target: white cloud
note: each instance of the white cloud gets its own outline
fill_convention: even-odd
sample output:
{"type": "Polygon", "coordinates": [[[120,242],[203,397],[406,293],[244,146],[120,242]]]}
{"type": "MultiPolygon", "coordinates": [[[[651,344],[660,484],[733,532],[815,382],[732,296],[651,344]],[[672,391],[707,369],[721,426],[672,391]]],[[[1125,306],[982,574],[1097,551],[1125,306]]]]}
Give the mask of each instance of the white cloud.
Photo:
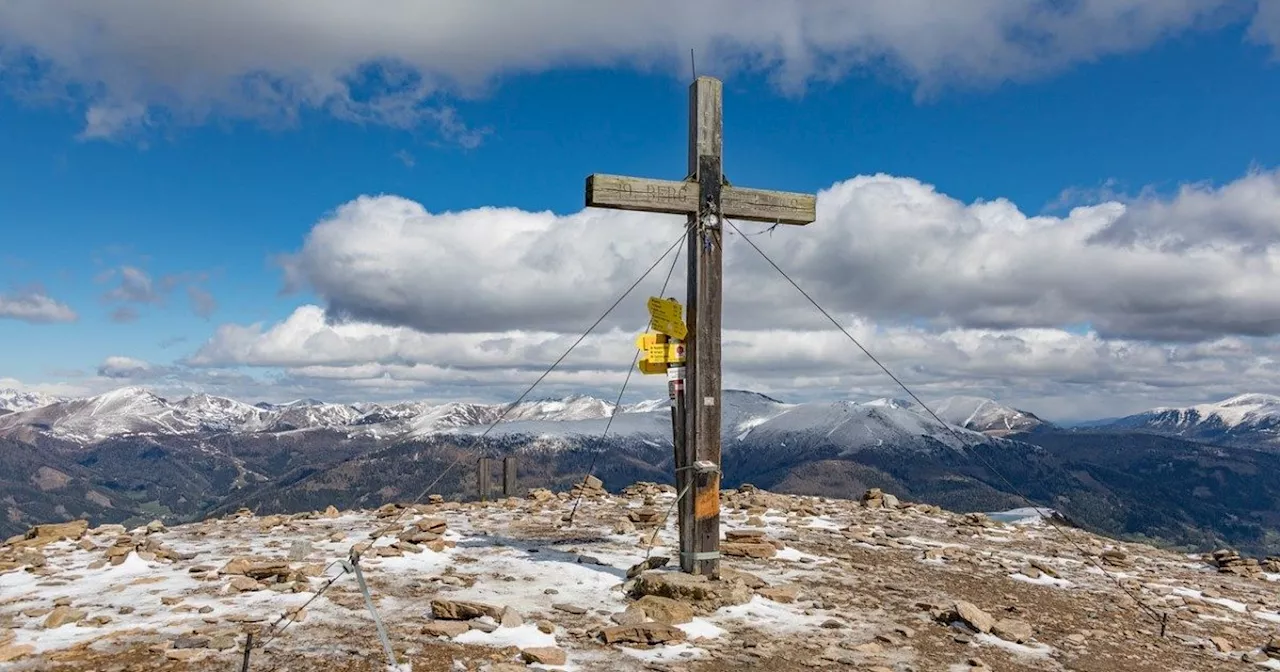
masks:
{"type": "Polygon", "coordinates": [[[106,378],[119,379],[137,379],[151,377],[155,372],[155,367],[146,361],[124,356],[111,356],[106,358],[98,368],[98,376],[106,378]]]}
{"type": "Polygon", "coordinates": [[[0,319],[13,319],[35,324],[58,323],[72,322],[78,319],[76,312],[67,305],[48,296],[41,290],[35,289],[9,294],[0,294],[0,319]]]}
{"type": "MultiPolygon", "coordinates": [[[[857,314],[881,321],[983,329],[1062,328],[1088,324],[1104,337],[1195,341],[1228,335],[1269,336],[1280,331],[1280,248],[1280,173],[1253,173],[1220,188],[1187,187],[1168,200],[1149,198],[1077,208],[1064,217],[1028,216],[1007,200],[965,204],[913,179],[878,175],[839,182],[819,195],[818,221],[802,229],[786,228],[753,239],[827,307],[845,316],[857,314]]],[[[680,235],[679,218],[594,209],[565,216],[489,208],[437,215],[399,196],[359,197],[314,226],[300,250],[283,261],[291,285],[307,285],[327,301],[332,316],[442,333],[479,333],[527,330],[566,332],[584,328],[680,235]]],[[[731,237],[725,253],[726,325],[733,328],[812,327],[822,320],[745,245],[731,237]]],[[[632,327],[639,308],[622,309],[605,327],[632,327]]],[[[661,269],[636,296],[657,291],[661,269]]],[[[682,266],[670,286],[683,286],[682,266]]]]}
{"type": "MultiPolygon", "coordinates": [[[[1021,404],[1048,417],[1078,417],[1228,396],[1242,390],[1278,390],[1280,345],[1273,340],[1226,337],[1192,345],[1170,345],[1102,338],[1095,333],[1073,333],[1058,329],[952,329],[939,332],[910,326],[885,326],[858,319],[845,327],[921,395],[982,394],[1021,404]]],[[[469,334],[425,334],[406,328],[357,323],[327,324],[317,306],[302,306],[284,321],[269,327],[225,325],[186,363],[196,367],[248,366],[284,370],[282,379],[330,398],[360,399],[424,397],[512,400],[573,342],[577,335],[541,333],[469,334]]],[[[902,396],[902,392],[836,330],[728,330],[723,339],[726,385],[775,394],[787,399],[902,396]]],[[[610,397],[622,383],[633,354],[633,332],[613,331],[590,337],[541,385],[539,394],[589,393],[610,397]]],[[[633,377],[630,397],[661,397],[665,379],[633,377]]]]}
{"type": "MultiPolygon", "coordinates": [[[[1280,392],[1280,302],[1268,288],[1279,285],[1280,173],[1254,172],[1224,186],[1191,185],[1162,200],[1154,196],[1077,208],[1064,217],[1028,217],[1007,200],[963,204],[915,180],[881,175],[848,179],[820,193],[818,222],[752,238],[892,369],[927,398],[959,393],[992,396],[1050,417],[1078,418],[1226,397],[1242,391],[1280,392]]],[[[291,282],[307,286],[337,310],[305,305],[277,324],[224,325],[184,363],[204,370],[247,366],[279,373],[288,384],[343,397],[515,398],[680,234],[678,218],[592,210],[564,216],[490,208],[436,215],[401,197],[357,198],[315,225],[301,249],[284,263],[291,282]]],[[[792,399],[900,395],[900,391],[736,236],[726,238],[725,384],[792,399]]],[[[644,298],[657,292],[668,267],[664,262],[544,384],[545,393],[616,393],[634,352],[632,339],[645,320],[644,298]]],[[[631,383],[639,396],[663,396],[663,380],[637,378],[631,383]]],[[[683,263],[666,294],[683,296],[683,263]]]]}
{"type": "MultiPolygon", "coordinates": [[[[104,299],[110,301],[145,303],[159,303],[161,299],[160,293],[156,290],[150,277],[146,272],[136,267],[125,265],[118,269],[120,280],[119,285],[103,295],[104,299]]],[[[113,270],[99,276],[102,281],[111,277],[117,272],[113,270]]]]}
{"type": "Polygon", "coordinates": [[[509,208],[484,208],[456,213],[431,214],[416,202],[393,196],[363,197],[344,205],[311,230],[301,251],[283,259],[289,285],[307,284],[328,299],[331,312],[365,320],[412,326],[426,332],[474,332],[513,329],[583,329],[658,256],[659,252],[677,244],[683,224],[660,225],[675,219],[593,210],[561,218],[549,212],[531,213],[509,208]]]}
{"type": "MultiPolygon", "coordinates": [[[[987,85],[1008,79],[1028,79],[1111,54],[1139,50],[1167,36],[1222,20],[1246,18],[1254,3],[1231,0],[1114,0],[1107,2],[873,0],[858,2],[817,2],[802,0],[705,0],[695,3],[666,0],[624,4],[569,0],[491,4],[457,0],[384,0],[372,6],[346,0],[226,0],[203,3],[140,0],[106,3],[89,0],[20,0],[0,5],[0,71],[24,95],[59,95],[68,90],[85,92],[86,137],[109,136],[166,120],[196,124],[213,115],[291,124],[304,110],[321,109],[341,119],[408,127],[427,122],[458,143],[475,144],[483,133],[466,128],[440,94],[476,94],[497,76],[571,66],[628,65],[686,75],[688,49],[695,48],[703,72],[765,71],[786,91],[799,91],[809,80],[837,78],[855,67],[886,71],[914,82],[926,93],[950,86],[987,85]]],[[[1253,32],[1270,36],[1271,14],[1264,2],[1253,32]]]]}
{"type": "Polygon", "coordinates": [[[1272,0],[1259,0],[1256,14],[1250,26],[1249,35],[1253,40],[1270,46],[1273,50],[1273,55],[1280,56],[1280,4],[1272,0]]]}

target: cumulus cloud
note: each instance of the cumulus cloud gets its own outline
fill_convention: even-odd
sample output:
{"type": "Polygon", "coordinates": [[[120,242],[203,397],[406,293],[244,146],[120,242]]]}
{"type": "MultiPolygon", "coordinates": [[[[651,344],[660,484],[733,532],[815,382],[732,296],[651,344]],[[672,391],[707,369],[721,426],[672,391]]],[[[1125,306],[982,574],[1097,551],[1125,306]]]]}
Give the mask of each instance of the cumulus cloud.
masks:
{"type": "Polygon", "coordinates": [[[43,290],[36,288],[8,294],[0,294],[0,319],[13,319],[35,324],[61,323],[72,322],[78,319],[76,312],[67,305],[48,296],[43,290]]]}
{"type": "Polygon", "coordinates": [[[394,196],[363,197],[339,207],[331,217],[313,227],[299,253],[282,258],[287,287],[308,286],[327,298],[330,311],[337,316],[413,327],[426,332],[471,332],[505,330],[509,328],[563,330],[586,327],[662,251],[678,244],[682,223],[668,227],[644,225],[674,219],[665,217],[647,219],[627,213],[592,210],[566,217],[507,208],[484,208],[457,213],[431,214],[416,202],[394,196]]]}
{"type": "Polygon", "coordinates": [[[97,367],[95,376],[87,377],[63,389],[76,390],[68,396],[91,396],[127,385],[143,385],[161,395],[177,397],[200,392],[250,400],[262,399],[264,395],[272,400],[283,400],[299,397],[289,384],[277,386],[278,381],[255,377],[236,371],[209,369],[192,369],[181,365],[155,363],[133,357],[114,355],[105,358],[97,367]]]}
{"type": "Polygon", "coordinates": [[[102,377],[116,379],[136,379],[149,377],[155,374],[156,370],[151,364],[145,361],[129,357],[119,356],[109,356],[98,366],[97,374],[102,377]]]}
{"type": "MultiPolygon", "coordinates": [[[[1170,345],[1115,339],[1057,329],[953,329],[937,331],[911,326],[884,326],[859,318],[845,327],[919,393],[932,398],[961,393],[992,396],[1053,417],[1081,417],[1231,395],[1241,390],[1276,390],[1280,345],[1273,340],[1225,337],[1194,344],[1170,345]]],[[[540,375],[575,339],[577,335],[548,333],[426,334],[407,328],[360,323],[330,324],[318,306],[303,306],[277,325],[225,325],[184,364],[196,367],[254,367],[284,370],[283,380],[330,398],[401,398],[422,396],[509,400],[540,375]]],[[[774,394],[789,400],[901,396],[902,392],[836,330],[726,330],[723,340],[726,385],[774,394]]],[[[588,393],[609,397],[622,384],[632,357],[634,332],[612,331],[589,337],[541,386],[541,394],[588,393]]],[[[666,381],[632,377],[632,398],[661,397],[666,381]]]]}
{"type": "MultiPolygon", "coordinates": [[[[1008,200],[962,203],[917,180],[881,175],[852,178],[820,192],[817,222],[752,238],[859,339],[923,395],[980,394],[1019,404],[1046,417],[1086,417],[1230,396],[1241,391],[1279,392],[1280,316],[1276,234],[1280,229],[1280,173],[1254,172],[1223,186],[1193,185],[1162,198],[1151,195],[1075,208],[1062,217],[1026,215],[1008,200]]],[[[183,363],[203,370],[248,367],[279,372],[289,384],[342,396],[413,395],[507,398],[534,379],[679,236],[680,219],[594,209],[564,216],[490,208],[436,215],[403,198],[359,197],[316,224],[302,246],[284,262],[288,282],[312,289],[327,306],[303,305],[277,324],[223,325],[183,363]]],[[[725,238],[725,383],[793,399],[900,395],[900,391],[734,234],[725,238]]],[[[644,298],[657,293],[669,265],[664,262],[544,384],[548,392],[616,393],[634,353],[632,339],[644,324],[644,298]]],[[[638,394],[661,397],[663,380],[633,379],[638,394]]],[[[684,296],[682,263],[666,294],[684,296]]]]}
{"type": "MultiPolygon", "coordinates": [[[[107,4],[89,0],[45,0],[0,4],[0,75],[21,95],[46,97],[81,91],[86,120],[83,137],[110,137],[165,122],[198,123],[213,115],[287,125],[306,110],[322,110],[341,119],[406,127],[432,123],[446,138],[473,145],[483,136],[460,121],[441,95],[475,95],[497,76],[562,67],[622,65],[685,74],[688,50],[695,47],[703,70],[722,74],[745,70],[768,73],[780,88],[794,93],[815,79],[835,79],[854,69],[873,69],[915,82],[921,92],[1037,77],[1077,63],[1139,49],[1175,33],[1252,15],[1254,2],[1234,0],[1120,0],[1109,2],[971,0],[961,3],[903,0],[812,2],[804,0],[707,0],[693,4],[671,0],[625,4],[563,0],[495,5],[457,0],[385,0],[373,8],[343,0],[229,0],[197,4],[149,0],[107,4]]],[[[1275,35],[1265,4],[1254,25],[1256,35],[1275,35]]]]}
{"type": "Polygon", "coordinates": [[[174,399],[197,393],[213,394],[253,402],[261,400],[277,402],[306,397],[315,397],[334,392],[332,388],[322,389],[283,377],[255,377],[240,372],[220,370],[191,370],[176,366],[156,364],[130,357],[113,356],[106,358],[91,374],[73,371],[53,373],[64,378],[73,379],[54,382],[40,382],[0,376],[0,390],[7,389],[36,392],[64,397],[89,397],[127,386],[142,386],[165,398],[174,399]]]}
{"type": "Polygon", "coordinates": [[[99,276],[99,280],[106,281],[118,274],[119,282],[116,287],[104,293],[103,298],[109,301],[130,302],[146,304],[151,303],[158,303],[162,300],[160,293],[154,285],[150,276],[144,271],[135,266],[121,266],[118,270],[109,271],[99,276]]]}
{"type": "MultiPolygon", "coordinates": [[[[1064,217],[1028,216],[1007,200],[962,203],[914,179],[877,175],[844,180],[819,194],[817,222],[801,229],[787,228],[752,239],[832,311],[881,320],[975,329],[1055,328],[1088,325],[1104,338],[1196,341],[1224,336],[1270,336],[1280,331],[1280,295],[1272,290],[1280,280],[1280,173],[1253,173],[1223,187],[1189,186],[1168,199],[1147,198],[1075,208],[1064,217]]],[[[473,333],[518,330],[570,331],[586,326],[680,236],[679,218],[594,209],[565,216],[490,208],[434,215],[415,202],[393,196],[359,197],[314,226],[300,250],[284,260],[288,284],[308,286],[326,300],[331,317],[410,327],[424,332],[473,333]]],[[[725,254],[726,326],[740,328],[815,326],[819,320],[751,249],[730,239],[725,254]]],[[[621,311],[606,327],[630,326],[621,311]]],[[[682,267],[671,286],[683,285],[682,267]]]]}

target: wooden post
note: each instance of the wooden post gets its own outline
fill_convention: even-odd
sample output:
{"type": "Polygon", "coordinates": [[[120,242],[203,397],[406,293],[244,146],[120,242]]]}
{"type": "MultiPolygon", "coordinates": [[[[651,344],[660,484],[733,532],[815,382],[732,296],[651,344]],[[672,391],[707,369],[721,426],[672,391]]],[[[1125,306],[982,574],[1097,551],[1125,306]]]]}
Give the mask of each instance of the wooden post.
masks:
{"type": "Polygon", "coordinates": [[[517,482],[517,458],[513,455],[506,455],[503,460],[503,495],[506,497],[512,497],[516,496],[517,482]]]}
{"type": "Polygon", "coordinates": [[[699,77],[690,87],[689,151],[688,162],[690,175],[695,178],[699,188],[698,212],[690,215],[692,221],[688,236],[688,266],[687,323],[690,335],[687,347],[686,441],[689,446],[677,468],[689,473],[693,484],[687,496],[690,505],[681,508],[681,529],[689,532],[687,542],[682,533],[681,566],[685,572],[719,578],[719,469],[721,461],[721,388],[722,228],[721,202],[723,133],[722,124],[721,81],[708,77],[699,77]],[[713,470],[697,468],[699,463],[712,465],[713,470]]]}
{"type": "Polygon", "coordinates": [[[488,476],[488,458],[484,457],[480,457],[477,461],[477,494],[480,501],[487,501],[489,479],[488,476]]]}

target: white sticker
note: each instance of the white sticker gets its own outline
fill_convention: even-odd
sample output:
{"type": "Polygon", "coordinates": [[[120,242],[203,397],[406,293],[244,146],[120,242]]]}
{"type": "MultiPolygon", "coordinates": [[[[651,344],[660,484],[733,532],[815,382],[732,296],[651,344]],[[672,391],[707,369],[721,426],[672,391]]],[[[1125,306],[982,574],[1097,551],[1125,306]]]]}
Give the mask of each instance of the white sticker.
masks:
{"type": "Polygon", "coordinates": [[[715,401],[714,397],[704,397],[704,406],[715,406],[715,401]]]}

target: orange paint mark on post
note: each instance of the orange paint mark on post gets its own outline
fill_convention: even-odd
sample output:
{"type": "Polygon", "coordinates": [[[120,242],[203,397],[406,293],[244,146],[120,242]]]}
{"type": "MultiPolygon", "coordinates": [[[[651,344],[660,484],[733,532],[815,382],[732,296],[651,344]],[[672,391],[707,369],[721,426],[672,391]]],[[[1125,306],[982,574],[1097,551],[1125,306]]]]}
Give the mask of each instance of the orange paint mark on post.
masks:
{"type": "Polygon", "coordinates": [[[694,517],[697,519],[718,518],[720,511],[719,486],[719,477],[716,473],[706,477],[710,483],[705,487],[696,488],[697,493],[694,503],[694,517]]]}

